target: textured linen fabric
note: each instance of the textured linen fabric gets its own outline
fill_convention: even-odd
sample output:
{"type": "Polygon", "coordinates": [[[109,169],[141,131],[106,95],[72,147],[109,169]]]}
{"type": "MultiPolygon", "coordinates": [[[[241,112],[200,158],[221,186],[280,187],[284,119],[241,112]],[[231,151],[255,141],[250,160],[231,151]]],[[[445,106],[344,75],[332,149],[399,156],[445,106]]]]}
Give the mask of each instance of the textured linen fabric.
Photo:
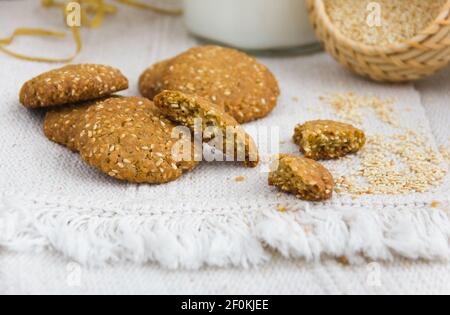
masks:
{"type": "MultiPolygon", "coordinates": [[[[434,193],[395,197],[366,197],[356,202],[346,197],[338,197],[329,203],[310,206],[287,196],[280,201],[266,183],[267,175],[227,164],[205,164],[178,182],[162,186],[139,186],[117,183],[86,166],[77,155],[46,140],[42,132],[42,111],[26,111],[18,105],[17,96],[21,83],[32,77],[55,66],[23,62],[0,55],[2,103],[0,121],[5,130],[0,143],[2,147],[0,169],[2,198],[0,217],[4,233],[0,238],[0,245],[15,251],[54,249],[86,265],[130,261],[144,263],[155,261],[166,267],[198,268],[203,265],[228,266],[248,266],[266,261],[273,256],[262,244],[268,244],[289,257],[316,259],[323,254],[356,258],[359,250],[373,259],[391,259],[398,254],[411,258],[446,259],[449,253],[448,234],[448,216],[441,210],[433,210],[427,207],[434,199],[445,204],[448,200],[448,181],[434,193]],[[390,238],[379,237],[385,227],[373,225],[372,217],[380,218],[380,210],[388,216],[406,215],[387,222],[398,223],[399,229],[390,229],[390,238]],[[310,239],[288,234],[299,230],[296,221],[313,220],[320,232],[310,239]],[[363,244],[351,241],[367,232],[349,230],[345,222],[351,217],[360,219],[357,228],[374,227],[376,237],[363,240],[363,244]],[[279,215],[275,210],[279,202],[298,209],[307,208],[306,214],[279,215]],[[246,181],[237,185],[235,176],[246,176],[246,181]]],[[[407,109],[401,122],[405,127],[418,128],[434,142],[422,103],[437,98],[438,102],[426,104],[428,113],[437,119],[432,125],[437,140],[448,139],[448,115],[441,115],[438,106],[443,106],[448,75],[441,74],[436,81],[426,81],[417,85],[422,94],[411,85],[390,86],[375,84],[350,75],[325,54],[302,57],[265,57],[259,59],[271,68],[280,80],[283,93],[279,105],[270,117],[248,126],[280,126],[283,152],[298,152],[290,140],[294,124],[305,120],[321,118],[321,114],[308,110],[308,106],[319,103],[318,97],[328,92],[349,91],[397,98],[396,111],[407,109]],[[300,102],[293,102],[292,97],[298,97],[300,102]]],[[[195,40],[188,36],[179,20],[121,7],[120,13],[101,28],[83,32],[84,50],[75,62],[105,63],[119,68],[130,78],[131,88],[126,94],[137,95],[137,78],[144,68],[157,61],[174,55],[196,44],[195,40]]],[[[293,274],[300,278],[310,276],[310,272],[343,273],[337,285],[326,280],[310,291],[326,293],[370,292],[362,287],[346,287],[346,278],[368,267],[356,267],[347,274],[332,262],[321,265],[305,265],[278,259],[260,270],[281,270],[277,277],[273,277],[258,291],[258,285],[241,288],[242,292],[270,291],[270,282],[279,283],[293,274]]],[[[35,1],[0,2],[0,37],[6,37],[17,26],[61,28],[59,12],[52,10],[42,10],[35,1]]],[[[43,264],[64,274],[66,265],[58,255],[42,254],[33,262],[27,254],[12,254],[2,252],[2,265],[12,269],[2,270],[4,290],[14,291],[17,280],[14,264],[18,262],[31,269],[43,264]]],[[[19,39],[13,48],[18,51],[57,56],[69,55],[74,47],[70,41],[26,39],[19,39]]],[[[135,282],[140,272],[148,272],[148,279],[170,275],[189,276],[189,272],[171,273],[155,267],[119,266],[105,268],[103,275],[119,273],[125,269],[135,273],[135,282]]],[[[219,279],[217,283],[240,278],[245,273],[258,275],[257,271],[225,270],[192,272],[201,280],[197,284],[219,279]]],[[[448,265],[430,265],[408,262],[397,268],[409,274],[410,268],[418,273],[436,268],[448,275],[448,265]]],[[[368,117],[364,126],[369,133],[392,133],[388,127],[368,117]]],[[[41,275],[34,285],[18,286],[18,291],[46,290],[41,281],[51,281],[52,275],[41,275]]],[[[166,287],[169,293],[195,291],[194,286],[185,284],[177,292],[176,285],[166,287]]],[[[209,286],[203,293],[226,292],[227,287],[209,286]]],[[[101,270],[87,272],[88,284],[94,283],[101,270]]],[[[308,286],[293,286],[286,289],[296,293],[307,292],[308,286]]],[[[430,285],[429,293],[448,290],[446,286],[430,285]]],[[[100,292],[108,289],[106,284],[95,289],[90,284],[85,289],[100,292]]],[[[122,292],[123,277],[110,292],[122,292]]],[[[65,289],[64,284],[56,282],[48,290],[65,289]]],[[[139,290],[153,292],[159,288],[143,285],[139,290]]],[[[412,292],[390,287],[383,292],[412,292]]],[[[238,286],[230,286],[231,290],[239,290],[238,286]]]]}
{"type": "Polygon", "coordinates": [[[134,264],[110,266],[97,269],[86,269],[56,254],[46,253],[37,254],[17,253],[1,253],[0,258],[0,294],[191,294],[195,295],[218,294],[247,294],[251,295],[280,294],[450,294],[450,264],[415,262],[401,259],[394,263],[374,265],[344,266],[334,261],[327,261],[320,264],[309,264],[296,260],[288,260],[278,257],[268,264],[250,270],[238,268],[206,268],[196,271],[188,271],[184,270],[172,271],[153,265],[138,266],[134,264]]]}

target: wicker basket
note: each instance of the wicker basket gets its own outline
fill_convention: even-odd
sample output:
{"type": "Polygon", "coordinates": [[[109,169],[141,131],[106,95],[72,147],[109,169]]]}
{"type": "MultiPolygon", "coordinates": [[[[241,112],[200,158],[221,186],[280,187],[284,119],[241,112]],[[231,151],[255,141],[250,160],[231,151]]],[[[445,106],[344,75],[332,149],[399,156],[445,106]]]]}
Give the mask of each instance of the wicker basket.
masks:
{"type": "Polygon", "coordinates": [[[437,19],[429,27],[407,42],[385,46],[371,46],[359,43],[344,36],[332,23],[326,12],[324,2],[320,0],[307,0],[309,13],[317,35],[324,44],[327,51],[332,55],[342,64],[354,72],[377,81],[404,82],[416,80],[426,77],[447,66],[450,62],[450,0],[446,3],[437,19]]]}

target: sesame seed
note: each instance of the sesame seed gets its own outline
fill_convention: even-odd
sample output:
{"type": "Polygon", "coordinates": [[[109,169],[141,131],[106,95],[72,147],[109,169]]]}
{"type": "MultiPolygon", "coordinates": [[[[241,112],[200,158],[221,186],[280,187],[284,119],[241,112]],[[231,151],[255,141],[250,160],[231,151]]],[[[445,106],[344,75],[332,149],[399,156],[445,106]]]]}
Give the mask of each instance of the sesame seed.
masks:
{"type": "Polygon", "coordinates": [[[336,112],[341,118],[349,122],[357,124],[362,124],[364,120],[364,111],[368,109],[374,111],[379,119],[384,122],[395,127],[400,126],[394,116],[395,112],[393,106],[395,99],[392,98],[383,100],[375,96],[365,96],[359,95],[353,92],[348,92],[346,93],[338,93],[328,96],[321,96],[321,100],[328,103],[336,112]]]}
{"type": "Polygon", "coordinates": [[[345,36],[359,42],[369,45],[386,45],[400,43],[404,42],[412,38],[431,24],[441,11],[447,0],[435,0],[431,1],[415,0],[378,0],[375,2],[372,0],[324,0],[326,10],[332,22],[341,32],[345,36]],[[369,12],[368,7],[372,2],[380,5],[382,16],[381,25],[374,25],[367,22],[369,12]]]}
{"type": "Polygon", "coordinates": [[[349,193],[356,196],[372,194],[397,195],[427,192],[441,184],[448,172],[443,160],[434,152],[429,143],[428,139],[412,130],[410,130],[404,133],[388,136],[381,135],[369,137],[366,146],[360,153],[359,159],[361,165],[355,169],[348,175],[342,175],[336,179],[336,187],[338,192],[349,193]]]}
{"type": "Polygon", "coordinates": [[[236,183],[237,182],[241,182],[245,181],[245,177],[243,176],[239,176],[235,178],[236,183]]]}

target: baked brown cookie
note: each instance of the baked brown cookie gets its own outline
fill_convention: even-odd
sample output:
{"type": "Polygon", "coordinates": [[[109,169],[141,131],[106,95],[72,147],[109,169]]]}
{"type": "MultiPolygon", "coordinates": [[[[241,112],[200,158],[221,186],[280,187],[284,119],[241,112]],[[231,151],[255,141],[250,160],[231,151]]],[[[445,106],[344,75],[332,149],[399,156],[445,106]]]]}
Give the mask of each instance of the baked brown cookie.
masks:
{"type": "Polygon", "coordinates": [[[172,60],[165,60],[155,64],[149,68],[140,76],[139,83],[139,89],[141,94],[151,100],[153,100],[155,96],[164,90],[163,85],[162,77],[171,61],[172,60]]]}
{"type": "Polygon", "coordinates": [[[39,108],[70,104],[106,97],[118,91],[124,90],[128,88],[128,79],[118,70],[109,66],[88,64],[79,64],[77,65],[69,65],[62,68],[50,71],[42,74],[25,83],[20,92],[20,101],[26,108],[39,108]]]}
{"type": "Polygon", "coordinates": [[[300,199],[310,201],[323,201],[331,198],[334,190],[334,180],[330,172],[323,166],[314,160],[302,158],[287,154],[281,154],[276,161],[276,169],[269,174],[269,185],[278,187],[282,191],[294,194],[300,199]]]}
{"type": "Polygon", "coordinates": [[[55,109],[47,112],[44,121],[44,133],[47,137],[49,139],[57,143],[65,146],[74,151],[78,151],[77,136],[78,125],[82,117],[90,106],[92,106],[103,101],[99,100],[77,105],[72,105],[55,109]]]}
{"type": "Polygon", "coordinates": [[[161,111],[166,116],[173,121],[188,127],[195,132],[197,122],[200,123],[204,137],[203,141],[208,141],[216,137],[218,131],[222,137],[223,141],[222,151],[229,152],[234,151],[234,161],[243,161],[247,167],[257,167],[259,160],[257,146],[253,140],[244,130],[235,119],[226,113],[218,106],[204,98],[175,91],[164,91],[156,96],[154,100],[155,104],[161,111]],[[208,129],[212,130],[211,135],[207,133],[208,129]]]}
{"type": "Polygon", "coordinates": [[[365,144],[366,140],[365,133],[361,130],[356,128],[349,124],[328,120],[309,121],[302,125],[298,125],[295,129],[294,138],[294,142],[300,146],[300,151],[307,157],[315,160],[326,159],[335,159],[343,157],[349,154],[358,152],[365,144]]]}
{"type": "Polygon", "coordinates": [[[246,123],[267,116],[276,105],[280,92],[277,80],[267,67],[259,63],[253,58],[237,50],[215,46],[202,46],[191,49],[172,59],[156,65],[145,71],[140,80],[140,90],[143,96],[153,99],[157,93],[166,90],[174,90],[207,98],[233,117],[240,123],[246,123]]]}
{"type": "Polygon", "coordinates": [[[190,137],[182,140],[172,138],[172,131],[175,126],[172,122],[162,116],[151,101],[144,98],[134,97],[121,97],[119,98],[111,98],[89,107],[81,118],[77,131],[79,133],[76,141],[82,158],[89,164],[112,177],[130,182],[157,184],[166,183],[177,179],[184,173],[193,169],[199,163],[194,160],[194,148],[190,137]],[[175,145],[179,145],[180,151],[174,149],[175,145]],[[180,141],[184,142],[180,146],[180,141]]]}

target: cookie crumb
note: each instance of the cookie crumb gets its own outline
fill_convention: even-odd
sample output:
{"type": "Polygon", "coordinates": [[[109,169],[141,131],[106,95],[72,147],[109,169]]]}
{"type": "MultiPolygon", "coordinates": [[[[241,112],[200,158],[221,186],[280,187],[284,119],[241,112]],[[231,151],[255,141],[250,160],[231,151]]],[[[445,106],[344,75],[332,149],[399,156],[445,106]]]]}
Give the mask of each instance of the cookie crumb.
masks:
{"type": "Polygon", "coordinates": [[[431,208],[438,208],[440,206],[440,202],[436,201],[432,201],[431,206],[430,204],[431,208]]]}
{"type": "Polygon", "coordinates": [[[286,212],[288,210],[287,207],[280,205],[277,206],[277,211],[282,212],[286,212]]]}
{"type": "Polygon", "coordinates": [[[236,182],[242,182],[246,180],[247,179],[243,176],[237,176],[235,179],[236,182]]]}
{"type": "Polygon", "coordinates": [[[350,264],[350,263],[349,259],[345,256],[340,256],[342,257],[338,257],[337,260],[338,263],[344,266],[349,266],[350,264]]]}

